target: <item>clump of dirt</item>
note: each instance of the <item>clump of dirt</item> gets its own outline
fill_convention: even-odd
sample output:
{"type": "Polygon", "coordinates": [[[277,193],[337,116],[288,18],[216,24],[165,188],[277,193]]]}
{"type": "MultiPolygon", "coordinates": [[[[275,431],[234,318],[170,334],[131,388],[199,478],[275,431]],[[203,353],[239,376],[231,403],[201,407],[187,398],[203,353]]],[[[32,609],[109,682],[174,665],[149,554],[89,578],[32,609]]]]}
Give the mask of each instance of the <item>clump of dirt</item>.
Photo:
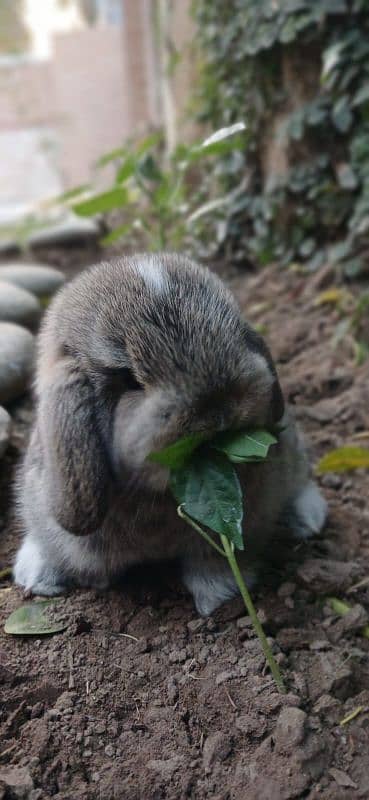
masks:
{"type": "MultiPolygon", "coordinates": [[[[0,680],[2,699],[0,710],[0,798],[26,797],[32,800],[160,800],[207,800],[291,800],[295,798],[350,800],[369,797],[369,641],[361,635],[369,603],[368,555],[369,545],[368,474],[360,471],[349,475],[328,475],[320,481],[331,510],[325,536],[307,544],[277,544],[254,599],[289,687],[286,696],[277,693],[240,599],[227,604],[207,620],[198,618],[172,567],[137,569],[125,585],[102,594],[82,590],[60,600],[56,613],[68,622],[66,631],[50,638],[17,638],[0,634],[0,680]],[[346,623],[335,615],[326,597],[334,593],[355,607],[346,623]]],[[[337,322],[336,310],[314,306],[315,286],[298,274],[272,268],[253,276],[238,275],[230,281],[249,319],[263,328],[275,356],[285,393],[310,440],[314,461],[330,448],[352,441],[369,430],[369,362],[355,366],[349,345],[331,346],[337,322]]],[[[19,539],[11,514],[11,475],[24,448],[33,411],[29,397],[13,408],[16,424],[1,475],[1,569],[10,564],[19,539]]],[[[22,603],[21,592],[5,580],[0,585],[0,598],[3,619],[22,603]]]]}

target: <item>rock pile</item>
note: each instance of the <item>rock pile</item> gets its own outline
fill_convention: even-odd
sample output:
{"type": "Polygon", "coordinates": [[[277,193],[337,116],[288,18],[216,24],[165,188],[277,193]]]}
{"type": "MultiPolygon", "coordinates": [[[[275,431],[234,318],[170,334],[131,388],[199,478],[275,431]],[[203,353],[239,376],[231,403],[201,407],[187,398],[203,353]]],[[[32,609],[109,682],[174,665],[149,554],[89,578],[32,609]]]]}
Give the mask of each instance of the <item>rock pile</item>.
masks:
{"type": "Polygon", "coordinates": [[[3,407],[23,394],[28,387],[33,367],[35,348],[35,333],[44,308],[54,293],[63,285],[65,278],[61,272],[48,266],[24,263],[0,265],[0,458],[4,453],[11,434],[11,417],[3,407]]]}

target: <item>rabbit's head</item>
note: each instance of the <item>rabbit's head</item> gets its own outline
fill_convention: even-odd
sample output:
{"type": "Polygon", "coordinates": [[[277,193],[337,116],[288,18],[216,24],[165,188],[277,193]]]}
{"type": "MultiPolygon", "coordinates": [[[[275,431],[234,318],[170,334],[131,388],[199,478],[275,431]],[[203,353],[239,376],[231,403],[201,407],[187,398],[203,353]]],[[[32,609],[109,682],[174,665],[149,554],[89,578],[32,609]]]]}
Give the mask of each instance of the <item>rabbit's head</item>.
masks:
{"type": "MultiPolygon", "coordinates": [[[[283,398],[270,353],[262,338],[245,322],[232,296],[217,277],[184,257],[168,254],[159,254],[122,258],[108,264],[101,264],[82,274],[60,294],[50,311],[41,338],[38,387],[41,398],[49,382],[48,375],[55,370],[55,362],[62,360],[68,365],[69,374],[79,375],[89,388],[94,420],[87,425],[75,408],[69,419],[68,430],[74,430],[73,445],[82,449],[75,437],[85,439],[84,458],[89,451],[88,438],[94,438],[90,459],[97,458],[96,436],[100,439],[104,465],[101,474],[110,466],[116,479],[123,481],[134,474],[141,483],[156,490],[166,488],[166,471],[146,460],[150,452],[160,449],[189,434],[202,432],[210,436],[217,431],[259,426],[271,428],[283,416],[283,398]]],[[[75,405],[78,405],[78,384],[74,388],[75,405]]]]}

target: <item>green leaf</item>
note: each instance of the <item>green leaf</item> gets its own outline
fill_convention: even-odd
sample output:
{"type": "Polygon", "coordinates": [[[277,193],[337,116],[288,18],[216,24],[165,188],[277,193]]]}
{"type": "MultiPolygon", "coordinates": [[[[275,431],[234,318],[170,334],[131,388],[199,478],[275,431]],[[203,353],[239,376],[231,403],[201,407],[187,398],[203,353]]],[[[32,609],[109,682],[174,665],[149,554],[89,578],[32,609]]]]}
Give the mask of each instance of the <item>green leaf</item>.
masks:
{"type": "Polygon", "coordinates": [[[365,83],[355,94],[353,99],[352,104],[355,107],[360,105],[368,101],[369,101],[369,83],[365,83]]]}
{"type": "Polygon", "coordinates": [[[235,463],[248,462],[263,460],[267,457],[270,446],[277,443],[277,439],[273,435],[266,431],[262,430],[254,430],[246,432],[229,432],[217,435],[211,444],[216,449],[226,454],[231,461],[235,463]]]}
{"type": "Polygon", "coordinates": [[[339,185],[344,189],[351,191],[356,189],[358,185],[358,180],[350,164],[346,163],[342,163],[337,166],[337,176],[339,185]]]}
{"type": "Polygon", "coordinates": [[[298,32],[298,30],[295,18],[291,16],[287,20],[283,26],[279,34],[279,41],[283,44],[288,44],[295,40],[298,32]]]}
{"type": "Polygon", "coordinates": [[[330,46],[324,51],[322,55],[323,60],[322,81],[324,82],[332,71],[333,71],[340,62],[344,45],[342,41],[341,41],[330,46]]]}
{"type": "Polygon", "coordinates": [[[246,124],[243,122],[239,122],[230,126],[224,127],[218,130],[208,137],[201,143],[189,149],[186,155],[186,161],[195,162],[206,156],[213,155],[224,156],[238,149],[244,149],[246,144],[244,132],[246,131],[246,124]]]}
{"type": "Polygon", "coordinates": [[[127,223],[123,224],[112,231],[100,240],[100,244],[104,246],[108,246],[108,245],[112,244],[124,236],[132,230],[132,223],[127,223]]]}
{"type": "Polygon", "coordinates": [[[124,160],[117,173],[116,179],[116,183],[120,184],[132,176],[135,171],[136,167],[136,159],[131,155],[124,160]]]}
{"type": "Polygon", "coordinates": [[[80,195],[90,191],[91,187],[89,184],[84,184],[67,191],[60,195],[55,198],[54,202],[59,203],[64,203],[79,196],[80,195]]]}
{"type": "Polygon", "coordinates": [[[347,96],[343,96],[336,102],[333,108],[332,113],[332,119],[336,129],[342,133],[347,133],[352,124],[353,120],[353,115],[350,108],[349,104],[349,100],[347,96]]]}
{"type": "Polygon", "coordinates": [[[162,134],[158,133],[154,133],[146,137],[138,144],[136,148],[136,152],[137,156],[141,156],[145,154],[149,150],[156,147],[162,140],[162,134]]]}
{"type": "Polygon", "coordinates": [[[360,468],[369,468],[369,450],[360,447],[346,446],[331,451],[324,456],[318,463],[316,469],[319,474],[324,474],[328,472],[344,472],[354,470],[360,468]]]}
{"type": "Polygon", "coordinates": [[[235,134],[246,130],[246,125],[242,120],[232,125],[224,127],[218,130],[205,139],[201,146],[201,147],[205,148],[215,143],[217,143],[235,135],[235,134]]]}
{"type": "Polygon", "coordinates": [[[192,454],[199,445],[204,442],[207,437],[206,435],[200,433],[198,434],[193,434],[182,438],[166,448],[162,449],[161,451],[150,453],[148,457],[149,461],[174,469],[182,467],[189,459],[192,454]]]}
{"type": "Polygon", "coordinates": [[[342,264],[342,268],[344,273],[347,278],[355,278],[359,276],[363,270],[363,260],[358,256],[351,259],[345,260],[342,264]]]}
{"type": "Polygon", "coordinates": [[[68,626],[64,623],[55,621],[49,618],[46,613],[47,609],[54,606],[58,601],[54,599],[47,599],[49,600],[38,601],[22,606],[14,611],[7,619],[4,626],[5,633],[15,635],[44,635],[51,634],[63,631],[68,626]]]}
{"type": "Polygon", "coordinates": [[[146,154],[139,162],[137,168],[138,174],[147,180],[154,182],[162,180],[162,172],[157,162],[151,154],[146,154]]]}
{"type": "Polygon", "coordinates": [[[178,503],[189,516],[221,535],[225,536],[240,550],[244,549],[242,530],[243,507],[242,500],[242,493],[238,478],[232,465],[224,455],[220,453],[210,456],[199,454],[194,457],[189,464],[173,471],[171,475],[171,489],[178,503]]]}
{"type": "Polygon", "coordinates": [[[96,164],[97,167],[102,167],[120,158],[124,157],[127,153],[127,149],[125,147],[121,147],[112,150],[102,156],[98,160],[96,164]]]}
{"type": "Polygon", "coordinates": [[[73,206],[73,210],[80,216],[91,216],[98,213],[104,213],[114,209],[120,208],[126,204],[128,200],[128,191],[124,188],[113,188],[115,189],[97,195],[73,206]]]}

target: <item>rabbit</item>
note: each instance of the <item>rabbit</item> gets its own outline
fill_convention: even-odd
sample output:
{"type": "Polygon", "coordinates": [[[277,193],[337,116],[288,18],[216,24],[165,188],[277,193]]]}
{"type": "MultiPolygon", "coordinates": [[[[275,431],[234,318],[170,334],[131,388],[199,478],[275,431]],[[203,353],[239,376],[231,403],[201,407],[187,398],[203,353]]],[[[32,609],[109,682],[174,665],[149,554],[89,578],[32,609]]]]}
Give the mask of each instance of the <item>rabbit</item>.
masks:
{"type": "Polygon", "coordinates": [[[158,451],[186,435],[202,431],[210,436],[217,432],[259,427],[273,430],[281,422],[278,444],[273,447],[273,457],[258,465],[240,464],[238,471],[246,502],[245,526],[246,550],[239,560],[249,586],[259,573],[263,554],[281,519],[300,537],[320,532],[327,514],[326,503],[312,479],[303,441],[285,404],[273,360],[265,341],[243,318],[233,296],[216,275],[181,255],[164,253],[126,256],[90,267],[59,291],[46,313],[39,336],[35,383],[36,417],[28,448],[17,478],[17,505],[25,534],[14,564],[14,579],[28,594],[55,595],[76,586],[106,587],[135,563],[175,558],[180,563],[184,585],[191,591],[198,613],[206,616],[238,592],[226,561],[177,516],[176,505],[168,487],[169,470],[146,459],[151,451],[158,451]]]}

